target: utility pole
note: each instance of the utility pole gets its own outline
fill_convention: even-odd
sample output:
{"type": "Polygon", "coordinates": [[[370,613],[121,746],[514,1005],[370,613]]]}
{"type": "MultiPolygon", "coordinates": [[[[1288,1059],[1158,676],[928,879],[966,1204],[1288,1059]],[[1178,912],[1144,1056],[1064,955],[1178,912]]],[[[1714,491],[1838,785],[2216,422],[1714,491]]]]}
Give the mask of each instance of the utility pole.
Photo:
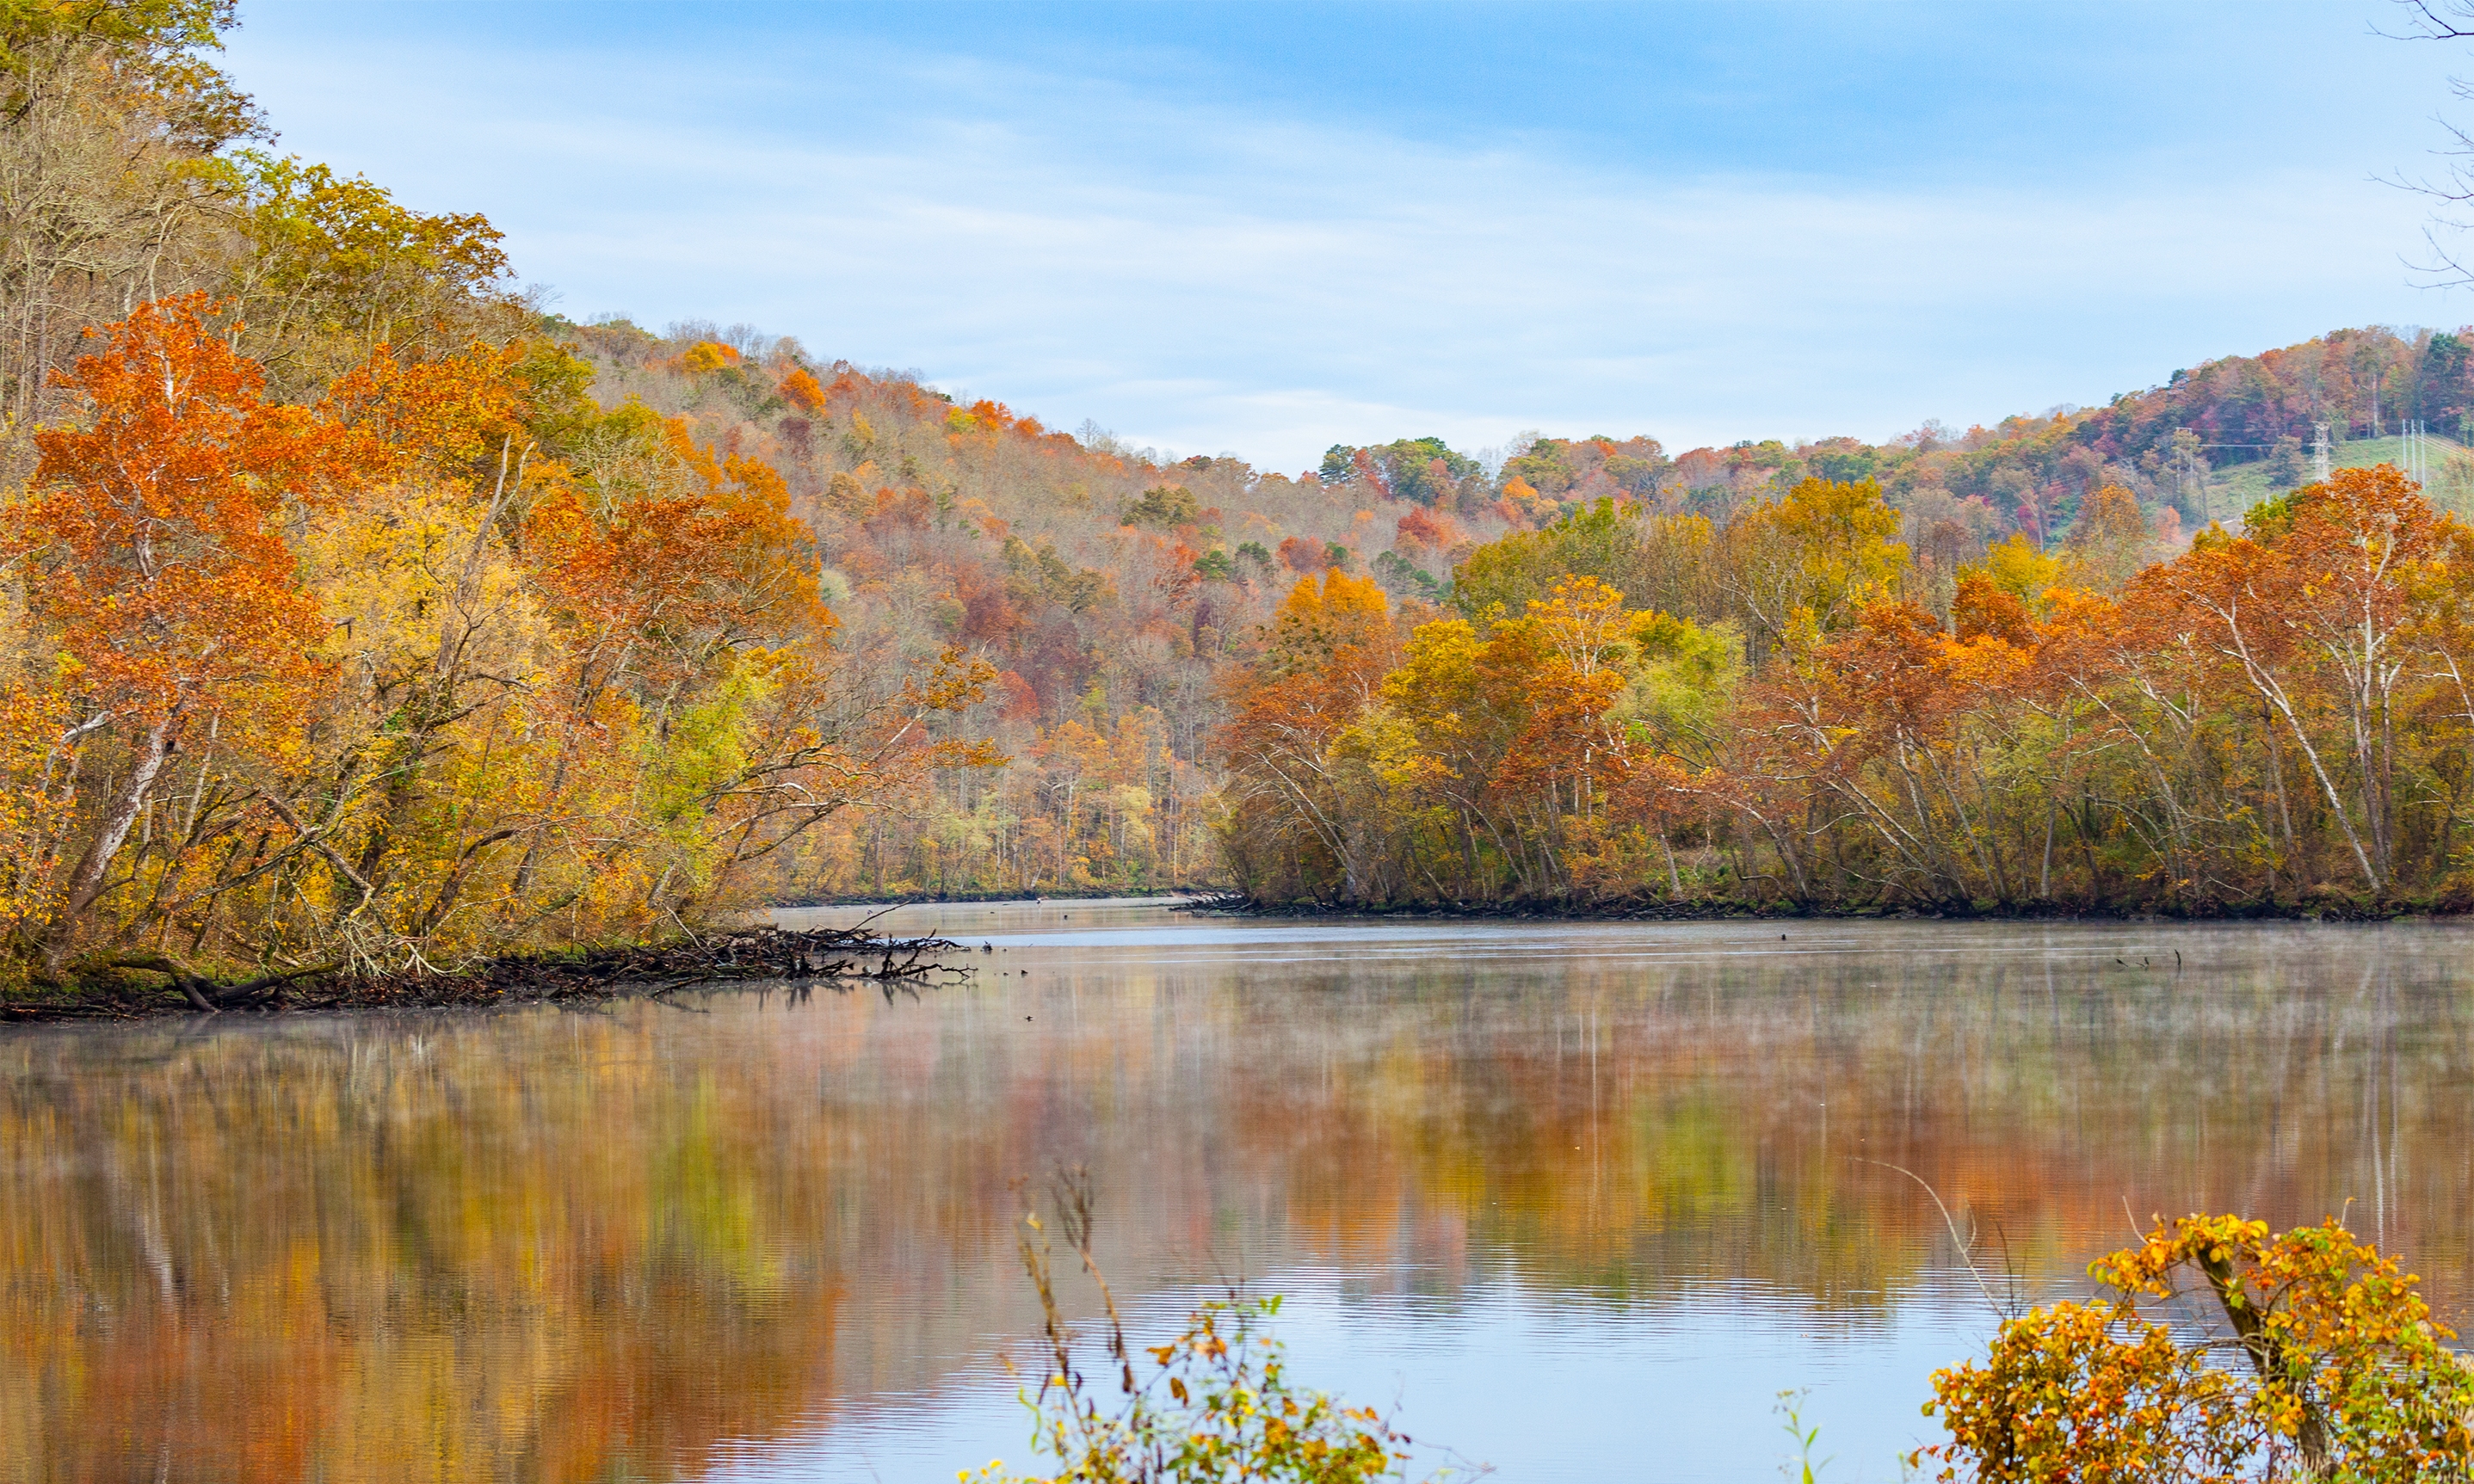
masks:
{"type": "Polygon", "coordinates": [[[2331,478],[2330,423],[2318,420],[2315,425],[2314,451],[2315,482],[2324,484],[2331,478]]]}
{"type": "Polygon", "coordinates": [[[2171,463],[2175,474],[2177,494],[2193,498],[2195,512],[2202,526],[2213,519],[2212,502],[2206,481],[2204,466],[2199,456],[2202,442],[2199,433],[2186,427],[2173,430],[2170,439],[2171,463]]]}

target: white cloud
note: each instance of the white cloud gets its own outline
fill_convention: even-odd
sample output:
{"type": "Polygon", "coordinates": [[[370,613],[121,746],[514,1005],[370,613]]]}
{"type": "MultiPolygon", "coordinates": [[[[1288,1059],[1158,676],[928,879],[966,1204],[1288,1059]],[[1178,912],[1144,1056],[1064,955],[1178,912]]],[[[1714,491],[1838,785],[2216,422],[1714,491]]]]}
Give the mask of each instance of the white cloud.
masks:
{"type": "Polygon", "coordinates": [[[2456,307],[2410,291],[2395,253],[2414,241],[2419,204],[2381,186],[2269,173],[2009,184],[1847,184],[1774,177],[1676,177],[1586,166],[1532,148],[1448,149],[1395,135],[958,60],[852,53],[829,75],[779,65],[740,110],[715,105],[718,81],[630,60],[534,59],[495,68],[461,55],[288,53],[277,42],[241,59],[294,147],[369,173],[424,206],[483,209],[504,227],[522,271],[558,286],[568,310],[753,322],[861,363],[903,364],[1071,427],[1088,416],[1140,443],[1244,454],[1270,467],[1309,467],[1325,444],[1438,432],[1466,447],[1500,443],[1516,429],[1656,434],[1675,446],[1760,436],[1891,435],[1934,415],[1961,424],[2145,385],[2206,355],[2256,350],[2346,323],[2441,318],[2456,307]],[[364,107],[382,95],[428,123],[408,132],[364,107]],[[545,73],[594,83],[548,94],[525,83],[545,73]]]}

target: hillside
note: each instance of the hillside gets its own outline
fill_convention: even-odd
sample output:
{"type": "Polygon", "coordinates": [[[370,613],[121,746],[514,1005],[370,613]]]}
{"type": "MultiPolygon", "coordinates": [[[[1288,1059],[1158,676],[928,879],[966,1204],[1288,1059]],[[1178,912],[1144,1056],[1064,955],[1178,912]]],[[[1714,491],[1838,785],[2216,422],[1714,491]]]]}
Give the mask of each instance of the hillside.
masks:
{"type": "MultiPolygon", "coordinates": [[[[2264,460],[2211,469],[2207,474],[2203,508],[2226,524],[2237,524],[2241,513],[2297,486],[2293,474],[2264,460]]],[[[2426,491],[2436,503],[2461,516],[2474,515],[2474,459],[2462,442],[2432,432],[2421,436],[2422,454],[2431,470],[2426,491]]],[[[2406,440],[2395,435],[2331,442],[2331,468],[2366,468],[2382,464],[2405,465],[2406,440]]]]}
{"type": "MultiPolygon", "coordinates": [[[[1106,435],[1066,436],[993,401],[962,406],[928,384],[824,360],[791,341],[690,323],[661,335],[615,323],[555,328],[595,370],[595,400],[691,417],[700,436],[779,466],[817,540],[844,644],[874,666],[918,661],[948,642],[986,655],[1001,670],[991,701],[967,718],[1014,760],[1006,768],[949,775],[894,808],[837,822],[801,861],[799,889],[821,895],[1122,889],[1215,878],[1208,738],[1225,717],[1223,674],[1255,656],[1266,618],[1298,577],[1331,567],[1370,577],[1404,605],[1446,603],[1457,565],[1488,540],[1573,519],[1603,499],[1648,513],[1728,518],[1813,476],[1876,479],[1914,557],[1911,590],[1947,618],[1958,570],[2013,532],[2063,547],[2087,490],[2109,483],[2131,491],[2167,547],[2302,482],[2313,420],[2333,422],[2335,467],[2362,467],[2398,457],[2398,438],[2372,435],[2372,391],[2389,429],[2399,408],[2462,420],[2467,395],[2459,336],[2346,330],[2260,356],[2215,362],[2098,408],[2020,417],[1957,434],[1934,424],[1891,443],[1764,441],[1670,454],[1654,436],[1536,437],[1492,469],[1429,437],[1329,451],[1317,470],[1292,475],[1202,457],[1163,467],[1106,435]]],[[[2455,442],[2434,437],[2443,504],[2474,499],[2474,477],[2455,442]]]]}
{"type": "Polygon", "coordinates": [[[805,846],[794,890],[816,895],[1141,888],[1216,879],[1206,743],[1223,717],[1219,680],[1228,664],[1252,654],[1257,633],[1298,576],[1334,565],[1446,573],[1452,549],[1508,529],[1494,510],[1447,515],[1362,480],[1335,487],[1201,456],[1166,467],[1106,437],[1075,438],[989,400],[963,405],[917,381],[813,357],[793,341],[687,324],[664,338],[618,323],[552,327],[595,371],[591,394],[607,409],[636,406],[688,419],[697,439],[777,467],[819,552],[825,595],[840,621],[837,642],[863,668],[887,673],[929,661],[947,644],[987,657],[997,671],[986,700],[952,723],[993,741],[1011,763],[941,775],[892,805],[826,826],[805,846]]]}

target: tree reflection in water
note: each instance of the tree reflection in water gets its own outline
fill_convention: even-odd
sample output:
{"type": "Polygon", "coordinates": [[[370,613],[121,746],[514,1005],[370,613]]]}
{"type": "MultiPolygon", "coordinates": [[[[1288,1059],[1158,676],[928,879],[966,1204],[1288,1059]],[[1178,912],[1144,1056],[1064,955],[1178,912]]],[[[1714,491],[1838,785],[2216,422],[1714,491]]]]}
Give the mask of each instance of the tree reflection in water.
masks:
{"type": "Polygon", "coordinates": [[[1762,926],[1248,927],[1004,939],[1006,977],[916,1000],[723,994],[671,1007],[12,1032],[0,1039],[0,1477],[256,1479],[675,1478],[741,1448],[827,1428],[853,1399],[922,1392],[1037,1321],[1011,1259],[1012,1178],[1087,1162],[1104,1199],[1101,1260],[1129,1289],[1309,1264],[1344,1273],[1355,1292],[1418,1289],[1446,1304],[1479,1273],[1592,1304],[1712,1304],[1750,1288],[1842,1326],[1920,1303],[1955,1254],[1923,1179],[1978,1233],[1977,1260],[2042,1290],[2125,1237],[2130,1215],[2234,1209],[2284,1226],[2348,1209],[2356,1231],[2408,1256],[2443,1316],[2464,1313],[2474,1132],[2465,983],[2453,928],[2117,928],[1798,923],[1785,945],[1762,926]]]}

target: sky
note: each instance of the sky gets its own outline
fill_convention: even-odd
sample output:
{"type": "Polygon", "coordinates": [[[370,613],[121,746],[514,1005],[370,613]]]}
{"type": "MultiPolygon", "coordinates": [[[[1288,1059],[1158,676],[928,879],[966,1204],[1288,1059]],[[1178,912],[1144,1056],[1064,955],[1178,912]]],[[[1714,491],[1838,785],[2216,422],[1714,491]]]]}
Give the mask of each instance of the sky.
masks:
{"type": "Polygon", "coordinates": [[[816,359],[911,370],[937,388],[1180,455],[1232,453],[1273,469],[1312,468],[1326,446],[1438,434],[1464,450],[1500,447],[1520,434],[1657,436],[1671,449],[1747,439],[1890,438],[1934,419],[1957,427],[2148,387],[2203,359],[2260,351],[2346,325],[2474,323],[2474,294],[2420,286],[2430,203],[2376,179],[2438,171],[2442,115],[2474,125],[2447,79],[2474,72],[2474,48],[2384,39],[2405,17],[2379,0],[2219,4],[1033,4],[490,3],[245,0],[226,62],[279,132],[279,149],[370,177],[420,210],[483,212],[501,229],[521,278],[576,320],[620,313],[652,329],[696,319],[795,337],[816,359]]]}

